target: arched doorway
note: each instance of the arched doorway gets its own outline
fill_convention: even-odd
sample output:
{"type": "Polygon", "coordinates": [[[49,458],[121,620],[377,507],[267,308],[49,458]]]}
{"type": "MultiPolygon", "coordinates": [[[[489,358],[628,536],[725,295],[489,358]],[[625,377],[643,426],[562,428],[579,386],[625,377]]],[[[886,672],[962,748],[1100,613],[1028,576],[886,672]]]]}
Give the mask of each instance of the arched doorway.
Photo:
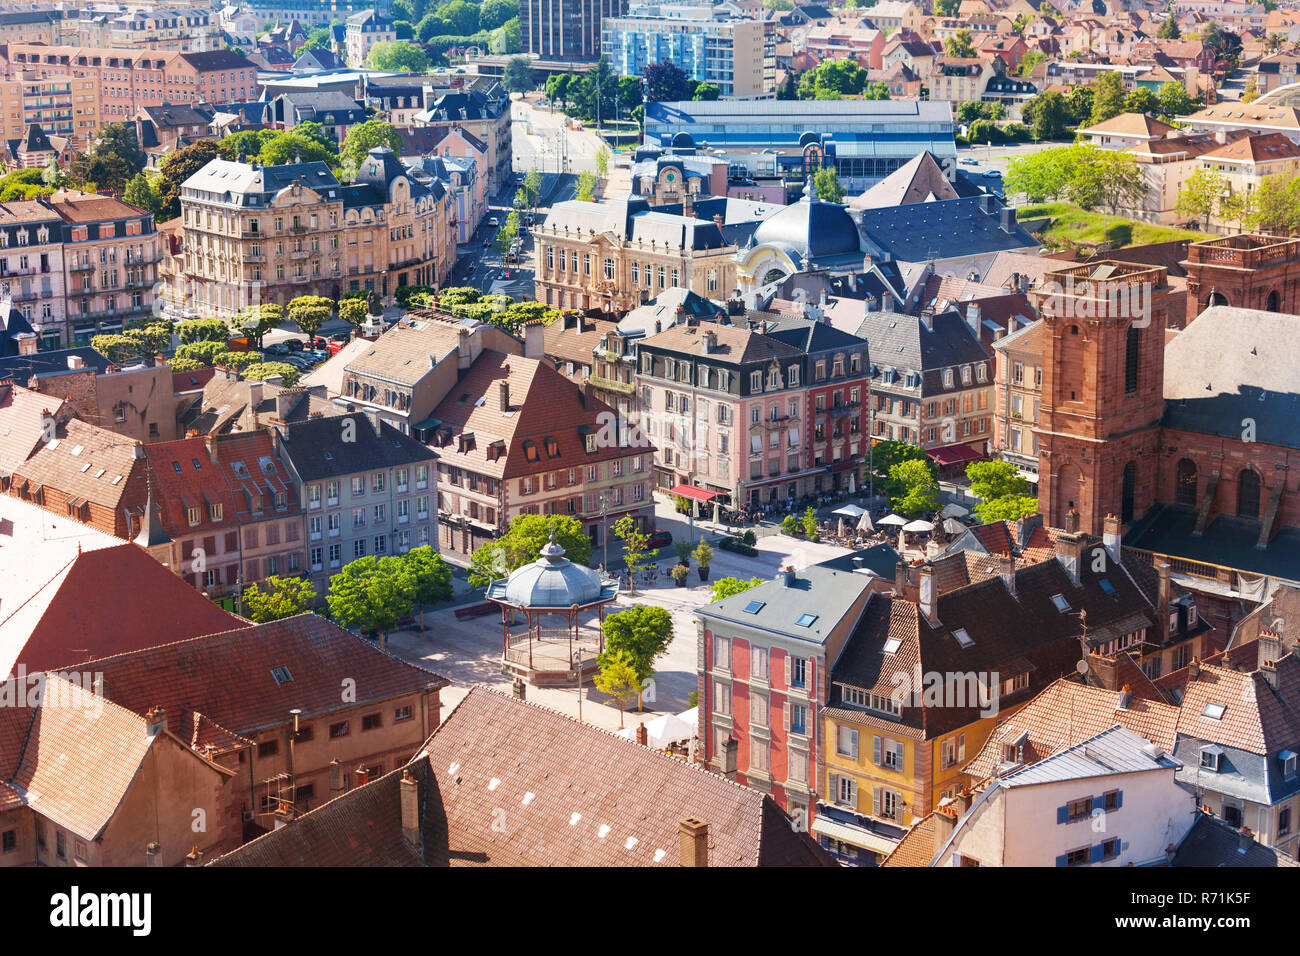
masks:
{"type": "Polygon", "coordinates": [[[1260,500],[1261,484],[1259,474],[1252,469],[1246,468],[1239,472],[1237,494],[1237,516],[1258,521],[1260,515],[1260,500]]]}
{"type": "Polygon", "coordinates": [[[1265,310],[1272,312],[1277,312],[1281,311],[1280,306],[1280,297],[1278,291],[1274,290],[1269,293],[1266,301],[1265,310]]]}
{"type": "Polygon", "coordinates": [[[1177,465],[1175,491],[1175,504],[1195,507],[1197,501],[1197,491],[1198,477],[1196,463],[1187,457],[1178,461],[1177,465]]]}
{"type": "Polygon", "coordinates": [[[1223,294],[1217,291],[1212,291],[1207,298],[1205,304],[1207,308],[1211,306],[1220,305],[1229,305],[1228,300],[1223,294]]]}
{"type": "Polygon", "coordinates": [[[1122,475],[1121,500],[1121,523],[1126,524],[1132,521],[1134,516],[1134,505],[1137,471],[1135,462],[1131,461],[1125,465],[1122,475]]]}

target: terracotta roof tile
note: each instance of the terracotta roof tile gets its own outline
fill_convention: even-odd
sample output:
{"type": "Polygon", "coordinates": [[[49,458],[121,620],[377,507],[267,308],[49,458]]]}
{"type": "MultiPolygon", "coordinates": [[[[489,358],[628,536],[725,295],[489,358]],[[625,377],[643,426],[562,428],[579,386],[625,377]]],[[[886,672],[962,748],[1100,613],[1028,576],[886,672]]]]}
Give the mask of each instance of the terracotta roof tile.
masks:
{"type": "Polygon", "coordinates": [[[935,839],[935,814],[932,812],[915,823],[895,848],[879,865],[886,867],[928,867],[936,852],[935,839]]]}

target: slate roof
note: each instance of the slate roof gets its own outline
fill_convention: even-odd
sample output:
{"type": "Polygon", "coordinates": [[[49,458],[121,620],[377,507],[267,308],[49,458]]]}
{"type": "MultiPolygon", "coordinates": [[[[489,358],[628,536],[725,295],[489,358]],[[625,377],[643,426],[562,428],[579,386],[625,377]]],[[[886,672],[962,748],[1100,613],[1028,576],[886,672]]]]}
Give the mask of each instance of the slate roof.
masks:
{"type": "Polygon", "coordinates": [[[66,373],[70,371],[68,360],[74,357],[81,359],[85,366],[99,374],[107,370],[112,364],[109,359],[89,346],[77,346],[71,348],[39,352],[29,355],[17,355],[0,357],[0,379],[11,377],[17,382],[25,385],[34,377],[66,373]]]}
{"type": "Polygon", "coordinates": [[[1239,831],[1225,823],[1210,816],[1201,813],[1178,847],[1171,865],[1177,867],[1289,867],[1300,866],[1296,860],[1275,849],[1251,840],[1244,853],[1241,849],[1239,831]]]}
{"type": "Polygon", "coordinates": [[[1181,767],[1180,763],[1161,752],[1160,756],[1153,756],[1143,749],[1152,743],[1119,723],[1085,740],[999,779],[999,787],[1008,788],[1154,770],[1166,770],[1181,767]]]}
{"type": "Polygon", "coordinates": [[[241,627],[86,662],[85,668],[103,674],[105,697],[130,710],[142,714],[158,703],[166,709],[170,726],[186,726],[198,714],[240,737],[253,738],[258,732],[287,724],[291,707],[301,709],[303,721],[445,685],[449,682],[433,672],[408,663],[316,615],[307,613],[269,623],[241,627]],[[342,704],[339,689],[340,674],[355,679],[356,703],[342,704]],[[278,682],[271,669],[287,667],[291,679],[278,682]]]}
{"type": "Polygon", "coordinates": [[[193,385],[187,380],[183,383],[186,389],[201,387],[201,395],[180,417],[186,431],[195,430],[202,436],[224,434],[234,431],[249,431],[271,420],[280,420],[277,410],[277,396],[284,392],[292,395],[292,403],[283,421],[302,421],[312,416],[333,417],[340,413],[339,407],[316,391],[301,386],[283,387],[268,383],[255,383],[240,379],[232,379],[221,373],[210,376],[206,381],[197,377],[193,385]],[[252,388],[261,384],[261,398],[255,409],[251,407],[252,388]],[[253,411],[260,417],[254,422],[253,411]]]}
{"type": "Polygon", "coordinates": [[[958,198],[959,194],[940,167],[933,154],[924,149],[915,157],[861,194],[850,199],[847,207],[854,210],[869,208],[890,207],[934,199],[939,200],[958,198]]]}
{"type": "Polygon", "coordinates": [[[1300,334],[1300,316],[1223,306],[1210,306],[1165,346],[1164,426],[1240,440],[1243,417],[1257,421],[1256,442],[1300,449],[1300,436],[1293,424],[1300,419],[1300,364],[1279,360],[1270,343],[1295,340],[1300,334]]]}
{"type": "Polygon", "coordinates": [[[788,639],[823,645],[832,631],[859,601],[874,579],[868,575],[856,574],[851,570],[813,565],[796,572],[793,584],[787,587],[780,575],[740,594],[699,607],[696,612],[699,617],[742,627],[755,627],[780,634],[788,639]],[[795,622],[804,614],[813,614],[816,618],[810,627],[798,627],[795,622]],[[752,613],[744,610],[756,603],[763,605],[752,613]]]}
{"type": "Polygon", "coordinates": [[[921,373],[921,396],[956,394],[960,388],[943,388],[942,370],[950,367],[989,361],[988,355],[973,335],[964,318],[954,310],[934,315],[929,330],[919,317],[891,312],[867,312],[855,335],[869,343],[874,387],[898,387],[903,385],[901,379],[889,384],[882,377],[885,368],[921,373]]]}
{"type": "Polygon", "coordinates": [[[1040,243],[1012,219],[1012,232],[1001,229],[1000,207],[997,201],[982,195],[953,199],[864,210],[860,213],[862,234],[871,244],[903,261],[922,262],[1038,247],[1040,243]],[[984,212],[985,201],[992,202],[993,213],[984,212]]]}
{"type": "Polygon", "coordinates": [[[179,58],[183,60],[201,72],[237,70],[244,69],[251,69],[254,65],[243,56],[230,50],[223,49],[211,51],[179,54],[179,58]]]}
{"type": "Polygon", "coordinates": [[[857,336],[838,329],[827,323],[804,318],[782,317],[768,320],[762,325],[764,334],[797,348],[806,354],[818,353],[837,349],[854,350],[866,357],[866,342],[857,336]]]}
{"type": "Polygon", "coordinates": [[[483,687],[474,687],[438,728],[407,768],[420,787],[420,847],[408,849],[400,845],[399,770],[325,804],[289,826],[265,835],[213,863],[224,866],[388,864],[442,866],[679,866],[679,820],[691,816],[709,823],[709,866],[830,866],[834,861],[805,833],[797,833],[770,797],[700,768],[531,703],[522,702],[483,687]],[[503,818],[493,809],[512,806],[503,818]]]}
{"type": "Polygon", "coordinates": [[[0,676],[21,664],[30,671],[82,664],[87,658],[138,650],[157,644],[247,626],[246,622],[220,608],[133,543],[88,550],[75,556],[19,606],[9,608],[0,624],[0,676]],[[136,599],[125,600],[124,595],[137,595],[136,599]],[[137,598],[147,592],[148,600],[137,598]]]}
{"type": "Polygon", "coordinates": [[[716,336],[716,345],[708,355],[709,359],[740,366],[756,363],[797,358],[803,354],[799,349],[779,339],[745,328],[717,323],[700,323],[693,326],[682,323],[674,325],[646,338],[643,344],[672,353],[682,353],[698,356],[703,354],[703,334],[709,332],[716,336]]]}
{"type": "Polygon", "coordinates": [[[323,418],[287,424],[281,434],[283,451],[292,463],[295,471],[303,481],[345,476],[377,469],[399,467],[435,460],[437,456],[423,445],[381,420],[377,431],[365,414],[357,412],[333,418],[323,418]],[[342,439],[345,420],[352,420],[354,441],[345,443],[342,439]]]}

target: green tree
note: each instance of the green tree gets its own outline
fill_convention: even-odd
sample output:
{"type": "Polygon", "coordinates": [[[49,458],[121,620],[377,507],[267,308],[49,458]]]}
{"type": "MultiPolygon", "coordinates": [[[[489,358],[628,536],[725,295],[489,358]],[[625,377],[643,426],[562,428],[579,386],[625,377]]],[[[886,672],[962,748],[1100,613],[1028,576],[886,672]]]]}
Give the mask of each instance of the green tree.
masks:
{"type": "Polygon", "coordinates": [[[1030,203],[1035,203],[1056,198],[1063,194],[1069,185],[1074,164],[1092,148],[1081,144],[1042,150],[1010,159],[1003,181],[1003,188],[1008,196],[1025,195],[1030,203]]]}
{"type": "Polygon", "coordinates": [[[720,89],[717,85],[710,82],[700,82],[695,88],[691,97],[692,101],[715,101],[719,99],[721,95],[720,89]]]}
{"type": "Polygon", "coordinates": [[[224,348],[230,337],[230,326],[221,319],[194,319],[181,321],[177,325],[176,330],[181,343],[187,343],[201,341],[209,341],[220,342],[224,348]]]}
{"type": "Polygon", "coordinates": [[[242,599],[244,616],[256,623],[266,623],[310,612],[317,596],[316,588],[309,580],[295,577],[270,576],[259,584],[255,583],[243,591],[242,599]]]}
{"type": "Polygon", "coordinates": [[[228,368],[238,370],[242,372],[250,366],[260,364],[263,360],[260,353],[249,351],[223,351],[218,353],[213,357],[212,366],[228,368]]]}
{"type": "Polygon", "coordinates": [[[1131,154],[1122,151],[1087,147],[1076,155],[1067,187],[1067,195],[1072,202],[1086,209],[1102,209],[1114,213],[1137,206],[1146,194],[1146,184],[1142,169],[1131,154]]]}
{"type": "MultiPolygon", "coordinates": [[[[382,41],[372,46],[367,56],[366,65],[372,69],[388,72],[400,72],[416,74],[425,74],[429,67],[428,55],[419,47],[407,41],[382,41]]],[[[420,31],[421,39],[425,39],[420,31]]]]}
{"type": "MultiPolygon", "coordinates": [[[[490,52],[501,55],[519,53],[523,47],[520,21],[516,18],[508,21],[490,32],[489,41],[490,52]]],[[[523,89],[532,89],[531,85],[523,89]]]]}
{"type": "Polygon", "coordinates": [[[1091,85],[1079,84],[1070,89],[1065,98],[1072,115],[1072,121],[1076,124],[1086,123],[1090,120],[1094,98],[1094,89],[1091,85]]]}
{"type": "Polygon", "coordinates": [[[158,178],[156,184],[161,201],[161,211],[158,216],[159,221],[167,221],[180,215],[180,185],[218,156],[218,147],[215,140],[199,140],[164,157],[158,164],[158,178]]]}
{"type": "Polygon", "coordinates": [[[258,164],[265,166],[273,166],[315,162],[321,162],[333,168],[339,164],[337,151],[332,144],[324,143],[305,133],[299,127],[293,130],[277,132],[263,141],[257,157],[258,164]]]}
{"type": "Polygon", "coordinates": [[[522,514],[512,519],[506,532],[496,539],[483,544],[472,554],[469,572],[469,584],[476,588],[486,587],[491,581],[504,577],[517,568],[537,560],[553,533],[568,559],[577,565],[590,565],[592,545],[580,522],[566,515],[534,515],[522,514]]]}
{"type": "Polygon", "coordinates": [[[589,170],[584,170],[580,172],[577,183],[575,198],[581,201],[593,201],[593,196],[597,181],[595,174],[589,170]]]}
{"type": "Polygon", "coordinates": [[[114,364],[121,366],[130,364],[139,357],[139,347],[137,342],[122,334],[102,334],[91,337],[90,346],[114,364]]]}
{"type": "Polygon", "coordinates": [[[533,89],[536,84],[535,74],[527,57],[517,56],[510,59],[506,64],[503,75],[503,84],[507,90],[514,92],[523,92],[533,89]]]}
{"type": "Polygon", "coordinates": [[[943,44],[945,55],[951,58],[974,58],[976,53],[971,32],[968,28],[961,28],[945,39],[943,44]]]}
{"type": "Polygon", "coordinates": [[[933,0],[932,8],[935,16],[949,18],[957,15],[960,7],[960,0],[933,0]]]}
{"type": "Polygon", "coordinates": [[[1068,103],[1060,91],[1050,90],[1034,97],[1022,107],[1022,117],[1029,126],[1034,139],[1041,140],[1059,139],[1064,137],[1072,118],[1068,103]]]}
{"type": "Polygon", "coordinates": [[[535,207],[541,198],[541,192],[543,181],[541,172],[535,167],[529,170],[524,179],[523,188],[527,195],[530,208],[535,207]]]}
{"type": "Polygon", "coordinates": [[[637,524],[630,515],[625,515],[613,525],[613,534],[624,542],[623,547],[624,562],[630,578],[630,594],[635,596],[636,577],[647,566],[649,553],[649,534],[638,529],[637,524]]]}
{"type": "Polygon", "coordinates": [[[1241,100],[1242,103],[1250,103],[1259,98],[1261,94],[1258,85],[1256,73],[1251,73],[1247,78],[1243,93],[1241,100]]]}
{"type": "Polygon", "coordinates": [[[279,377],[281,386],[288,387],[296,385],[301,376],[301,372],[295,366],[282,362],[256,362],[246,366],[242,371],[243,378],[253,381],[262,381],[274,377],[279,377]]]}
{"type": "Polygon", "coordinates": [[[1174,16],[1170,13],[1162,23],[1157,32],[1157,37],[1161,39],[1180,39],[1182,35],[1180,29],[1174,16]]]}
{"type": "Polygon", "coordinates": [[[100,157],[111,155],[119,157],[132,168],[133,174],[142,170],[145,163],[145,158],[137,138],[134,123],[112,122],[100,126],[95,132],[88,155],[92,157],[100,157]]]}
{"type": "Polygon", "coordinates": [[[1047,59],[1046,54],[1040,50],[1031,49],[1026,52],[1017,65],[1015,73],[1022,77],[1027,77],[1031,76],[1035,68],[1041,63],[1047,59]]]}
{"type": "Polygon", "coordinates": [[[1251,229],[1279,235],[1293,235],[1300,231],[1300,176],[1293,174],[1278,173],[1264,177],[1253,194],[1252,204],[1244,211],[1243,219],[1251,229]]]}
{"type": "Polygon", "coordinates": [[[901,493],[901,487],[891,477],[892,468],[899,463],[916,460],[933,467],[925,453],[920,447],[905,442],[893,440],[886,440],[875,443],[872,454],[874,488],[875,494],[882,494],[892,497],[901,493]]]}
{"type": "Polygon", "coordinates": [[[440,554],[427,544],[408,551],[402,558],[411,581],[413,603],[419,608],[421,632],[424,628],[424,606],[451,600],[454,594],[451,567],[440,554]]]}
{"type": "Polygon", "coordinates": [[[1007,495],[979,503],[973,509],[976,515],[985,523],[1002,520],[1014,521],[1038,513],[1038,499],[1031,495],[1007,495]]]}
{"type": "Polygon", "coordinates": [[[363,298],[354,297],[340,300],[338,304],[338,317],[355,328],[359,328],[366,320],[368,313],[367,301],[363,298]]]}
{"type": "Polygon", "coordinates": [[[1183,84],[1175,82],[1167,82],[1160,87],[1156,96],[1159,102],[1160,115],[1171,118],[1187,115],[1196,111],[1199,106],[1187,92],[1183,84]]]}
{"type": "Polygon", "coordinates": [[[122,334],[136,343],[141,356],[148,365],[154,365],[156,356],[171,344],[173,328],[171,322],[160,318],[156,321],[149,321],[126,328],[122,334]]]}
{"type": "Polygon", "coordinates": [[[329,50],[332,44],[331,32],[328,27],[320,27],[310,31],[306,40],[298,52],[300,53],[313,50],[329,50]]]}
{"type": "Polygon", "coordinates": [[[658,63],[650,64],[643,69],[642,74],[646,86],[645,97],[648,102],[672,102],[687,99],[687,74],[679,67],[670,61],[665,60],[658,63]]]}
{"type": "Polygon", "coordinates": [[[798,87],[798,94],[801,99],[831,100],[849,96],[856,96],[862,92],[867,82],[867,72],[853,59],[824,60],[815,68],[804,72],[800,77],[798,87]]]}
{"type": "Polygon", "coordinates": [[[518,18],[520,11],[520,5],[518,0],[484,0],[479,12],[479,24],[482,29],[490,30],[502,26],[510,20],[518,18]]]}
{"type": "Polygon", "coordinates": [[[798,95],[797,84],[793,72],[787,72],[784,80],[777,92],[776,99],[788,101],[798,99],[798,95]]]}
{"type": "Polygon", "coordinates": [[[1108,71],[1102,75],[1095,85],[1092,103],[1090,122],[1095,125],[1124,113],[1127,94],[1121,74],[1117,71],[1108,71]]]}
{"type": "Polygon", "coordinates": [[[327,601],[332,617],[344,627],[356,627],[365,632],[379,632],[381,649],[398,620],[411,611],[414,601],[414,586],[409,569],[401,558],[393,556],[381,558],[368,556],[351,561],[330,579],[327,601]]]}
{"type": "Polygon", "coordinates": [[[608,169],[611,156],[608,146],[602,144],[598,150],[595,157],[595,167],[596,175],[600,178],[606,178],[608,175],[608,169]]]}
{"type": "Polygon", "coordinates": [[[891,98],[888,85],[883,82],[877,81],[867,83],[864,87],[862,93],[862,99],[875,101],[886,100],[891,98]]]}
{"type": "Polygon", "coordinates": [[[906,517],[916,517],[922,514],[934,511],[939,507],[938,482],[930,465],[926,461],[908,460],[890,467],[890,480],[900,491],[891,496],[891,508],[906,517]]]}
{"type": "Polygon", "coordinates": [[[673,638],[673,621],[668,611],[662,607],[642,605],[633,607],[606,617],[603,623],[605,649],[600,659],[602,665],[609,659],[623,658],[631,666],[636,675],[637,696],[639,702],[641,689],[653,674],[655,661],[665,653],[673,638]]]}
{"type": "Polygon", "coordinates": [[[226,343],[207,340],[202,340],[179,345],[174,354],[175,358],[192,359],[202,363],[205,368],[213,365],[217,355],[227,350],[226,343]]]}
{"type": "Polygon", "coordinates": [[[814,185],[819,197],[827,202],[842,203],[844,199],[845,191],[839,179],[836,167],[832,165],[827,165],[817,170],[813,178],[814,185]]]}
{"type": "Polygon", "coordinates": [[[1179,190],[1176,207],[1177,212],[1204,225],[1222,208],[1223,199],[1231,193],[1231,187],[1226,175],[1207,167],[1196,170],[1185,179],[1179,190]]]}
{"type": "Polygon", "coordinates": [[[1011,495],[1024,495],[1028,489],[1028,483],[1011,463],[1003,461],[982,461],[970,464],[966,470],[966,476],[971,484],[971,491],[976,497],[985,500],[1011,495]]]}
{"type": "Polygon", "coordinates": [[[437,16],[447,23],[449,33],[461,36],[469,36],[479,31],[479,8],[465,0],[452,0],[439,6],[436,12],[437,16]]]}
{"type": "Polygon", "coordinates": [[[401,155],[403,144],[402,138],[397,128],[384,121],[371,119],[350,128],[346,133],[343,145],[339,151],[339,157],[344,161],[347,169],[353,173],[360,168],[371,149],[386,146],[397,155],[401,155]]]}
{"type": "Polygon", "coordinates": [[[757,576],[745,581],[733,576],[729,576],[717,580],[711,585],[710,592],[711,603],[715,603],[750,589],[764,583],[763,579],[757,576]]]}
{"type": "Polygon", "coordinates": [[[1141,87],[1128,93],[1125,100],[1125,111],[1131,113],[1154,114],[1160,111],[1160,103],[1155,94],[1145,87],[1141,87]]]}
{"type": "Polygon", "coordinates": [[[601,659],[600,668],[593,681],[597,689],[613,698],[618,706],[620,715],[620,730],[623,726],[625,707],[635,697],[640,697],[641,683],[634,666],[626,654],[616,655],[604,654],[601,659]]]}
{"type": "Polygon", "coordinates": [[[123,200],[128,203],[150,213],[157,217],[162,208],[162,199],[154,188],[152,182],[147,175],[140,171],[127,183],[123,193],[123,200]]]}
{"type": "Polygon", "coordinates": [[[310,338],[315,337],[322,325],[331,318],[336,304],[333,300],[326,297],[313,295],[302,295],[289,301],[286,312],[287,319],[296,324],[300,331],[310,338]]]}
{"type": "Polygon", "coordinates": [[[282,307],[273,303],[247,306],[241,309],[233,321],[232,326],[248,337],[252,346],[260,351],[266,333],[278,327],[284,320],[284,311],[282,307]]]}
{"type": "Polygon", "coordinates": [[[806,537],[810,540],[816,540],[819,528],[815,512],[810,505],[805,511],[801,518],[802,529],[806,537]]]}

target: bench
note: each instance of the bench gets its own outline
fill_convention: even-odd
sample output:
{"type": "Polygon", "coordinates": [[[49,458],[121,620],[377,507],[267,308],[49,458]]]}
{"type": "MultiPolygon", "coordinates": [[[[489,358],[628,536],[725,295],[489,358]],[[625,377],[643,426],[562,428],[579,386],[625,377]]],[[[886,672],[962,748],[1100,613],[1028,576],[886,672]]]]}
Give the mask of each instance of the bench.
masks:
{"type": "Polygon", "coordinates": [[[455,609],[455,617],[462,620],[474,618],[490,614],[497,610],[497,605],[491,602],[484,602],[467,606],[455,609]]]}

